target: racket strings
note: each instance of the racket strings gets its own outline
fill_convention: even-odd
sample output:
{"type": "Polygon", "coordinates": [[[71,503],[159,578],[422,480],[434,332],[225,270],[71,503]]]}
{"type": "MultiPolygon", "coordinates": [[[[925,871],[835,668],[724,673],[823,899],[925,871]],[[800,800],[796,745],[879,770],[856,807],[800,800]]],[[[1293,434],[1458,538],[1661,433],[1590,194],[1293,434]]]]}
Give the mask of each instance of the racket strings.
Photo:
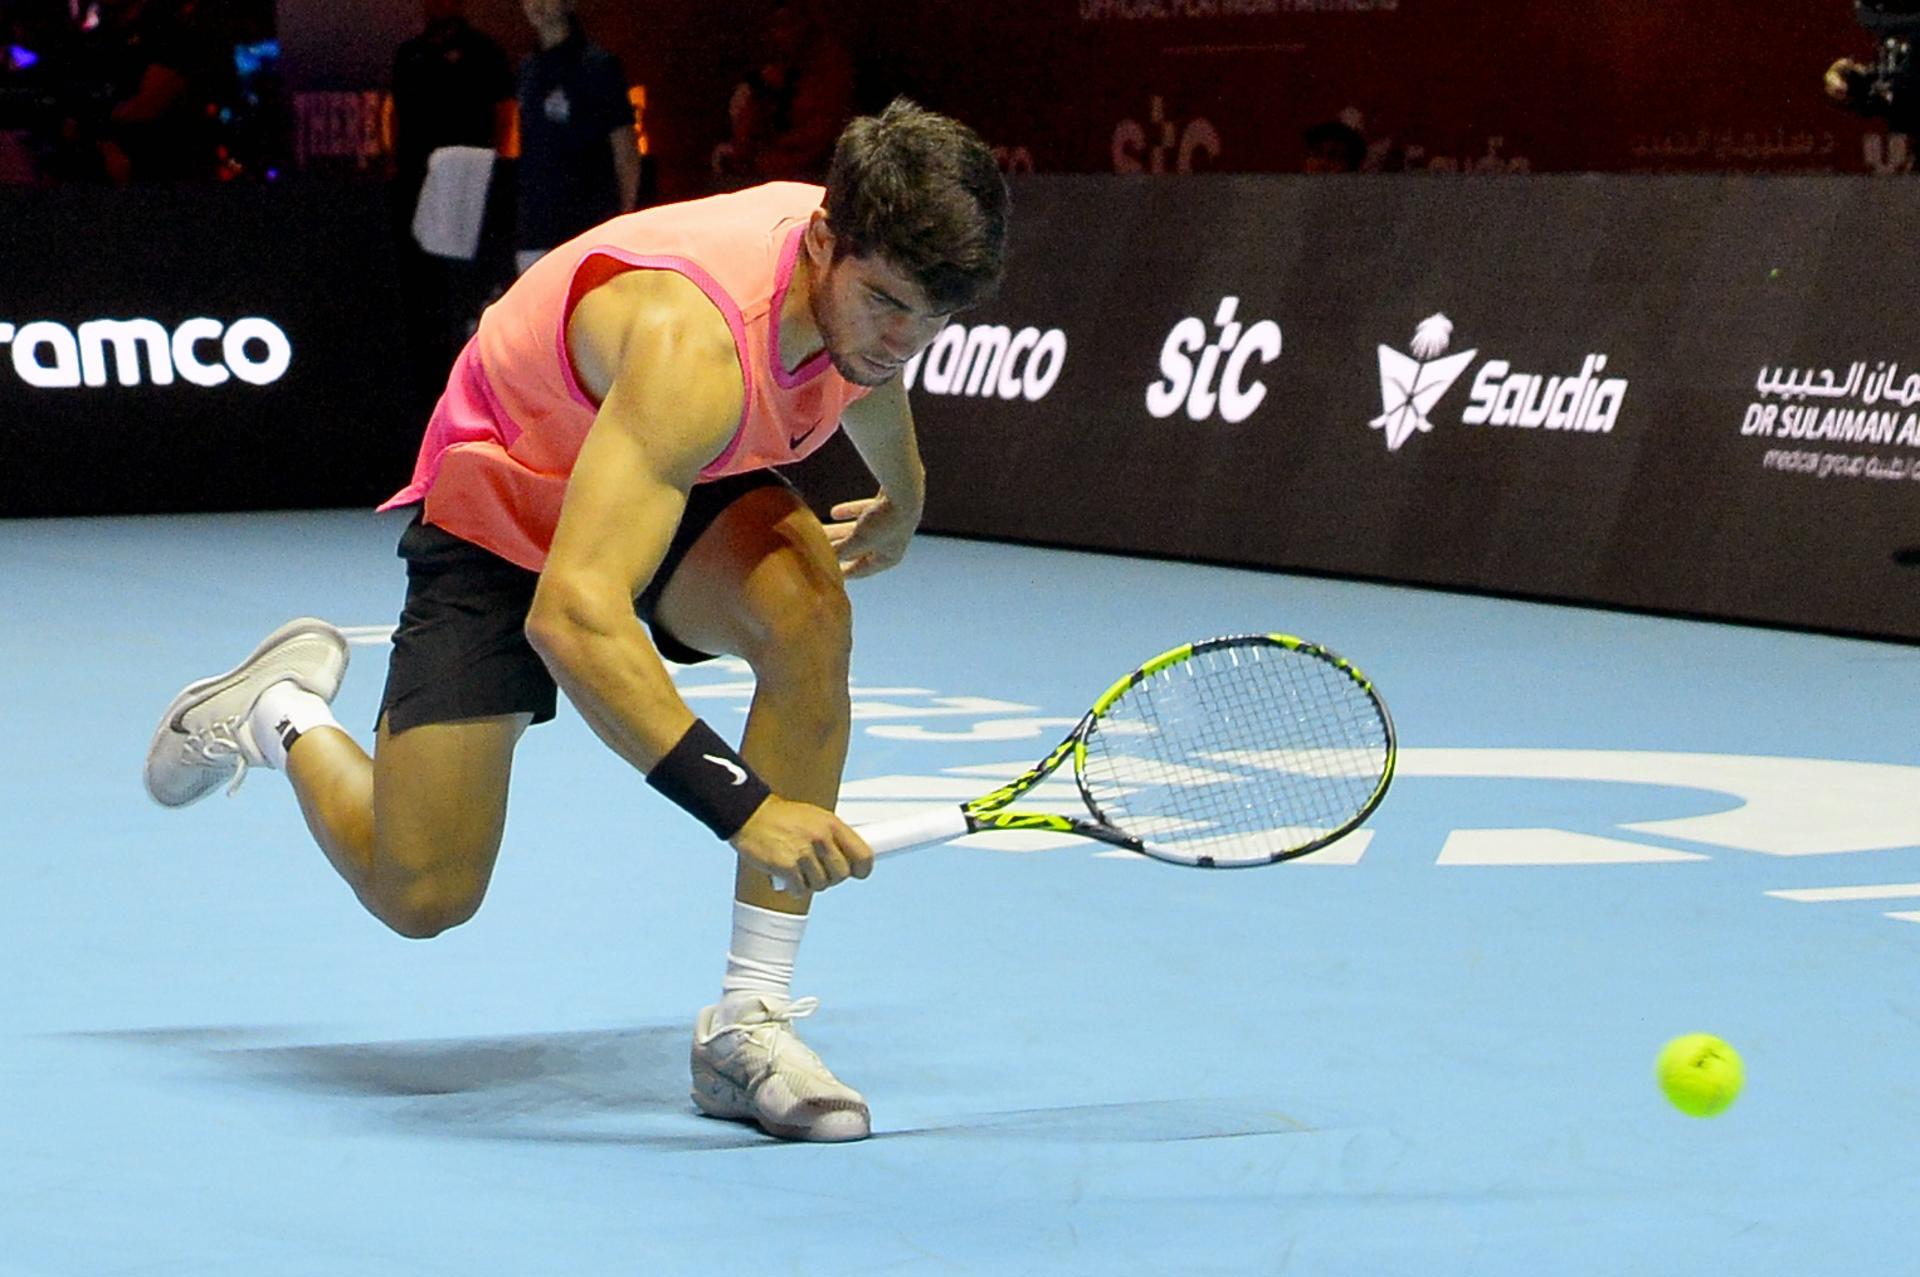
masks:
{"type": "Polygon", "coordinates": [[[1089,734],[1080,778],[1094,807],[1108,823],[1186,858],[1223,863],[1263,863],[1319,842],[1350,823],[1369,804],[1386,770],[1391,732],[1373,696],[1346,671],[1321,655],[1262,641],[1206,649],[1145,677],[1108,708],[1089,734]]]}

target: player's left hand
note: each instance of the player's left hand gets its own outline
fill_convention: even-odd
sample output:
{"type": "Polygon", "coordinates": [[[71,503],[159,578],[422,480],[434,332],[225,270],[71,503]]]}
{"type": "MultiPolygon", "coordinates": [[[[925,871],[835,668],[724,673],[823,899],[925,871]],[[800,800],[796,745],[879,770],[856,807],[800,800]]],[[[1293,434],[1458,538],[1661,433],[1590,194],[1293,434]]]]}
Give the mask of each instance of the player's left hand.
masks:
{"type": "Polygon", "coordinates": [[[847,578],[868,576],[900,563],[919,522],[919,511],[906,511],[893,504],[884,492],[874,497],[839,503],[832,507],[829,515],[837,521],[826,525],[825,530],[847,578]]]}

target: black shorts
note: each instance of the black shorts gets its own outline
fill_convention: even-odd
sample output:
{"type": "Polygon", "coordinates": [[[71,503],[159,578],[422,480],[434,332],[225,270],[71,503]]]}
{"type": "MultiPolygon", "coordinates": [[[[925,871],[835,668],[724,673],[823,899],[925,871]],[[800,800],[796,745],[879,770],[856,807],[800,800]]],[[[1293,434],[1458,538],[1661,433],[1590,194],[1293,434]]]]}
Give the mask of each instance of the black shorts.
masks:
{"type": "MultiPolygon", "coordinates": [[[[391,733],[426,724],[530,712],[536,724],[553,719],[557,709],[557,684],[524,635],[524,625],[539,575],[421,520],[418,510],[400,539],[397,554],[407,562],[408,591],[392,649],[381,710],[391,733]]],[[[654,619],[659,596],[692,545],[721,512],[746,493],[768,485],[791,486],[776,471],[760,470],[696,485],[661,566],[635,604],[636,615],[647,624],[662,656],[686,665],[714,658],[681,642],[654,619]]]]}

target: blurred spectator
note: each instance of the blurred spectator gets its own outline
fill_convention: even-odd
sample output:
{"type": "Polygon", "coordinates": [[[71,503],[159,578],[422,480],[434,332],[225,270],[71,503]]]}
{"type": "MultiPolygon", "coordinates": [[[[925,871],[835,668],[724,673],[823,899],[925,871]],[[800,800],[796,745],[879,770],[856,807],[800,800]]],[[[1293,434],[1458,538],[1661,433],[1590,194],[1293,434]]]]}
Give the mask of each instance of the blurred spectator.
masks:
{"type": "Polygon", "coordinates": [[[855,68],[851,53],[827,23],[819,0],[779,0],[763,31],[765,51],[756,68],[736,87],[729,105],[730,139],[715,151],[713,169],[722,186],[746,185],[771,180],[821,181],[824,177],[835,140],[854,110],[855,68]]]}
{"type": "Polygon", "coordinates": [[[1876,63],[1871,65],[1847,58],[1836,59],[1829,67],[1824,78],[1825,91],[1831,99],[1859,115],[1886,120],[1890,131],[1920,136],[1920,70],[1915,67],[1909,39],[1890,39],[1882,43],[1876,63]]]}
{"type": "Polygon", "coordinates": [[[1359,172],[1367,156],[1367,143],[1362,133],[1346,120],[1328,120],[1308,128],[1303,135],[1305,154],[1302,171],[1311,174],[1346,173],[1359,172]]]}
{"type": "Polygon", "coordinates": [[[103,119],[79,120],[80,130],[93,141],[106,177],[114,182],[204,180],[217,176],[220,160],[220,107],[232,96],[233,70],[230,41],[225,44],[197,0],[94,0],[95,21],[77,46],[80,78],[105,87],[110,102],[103,119]]]}
{"type": "Polygon", "coordinates": [[[522,0],[523,11],[538,36],[539,48],[521,63],[518,80],[519,147],[516,264],[522,271],[548,249],[638,204],[642,164],[625,74],[617,57],[589,40],[570,0],[522,0]]]}
{"type": "Polygon", "coordinates": [[[493,285],[495,272],[488,260],[459,261],[429,256],[413,239],[412,224],[433,151],[452,146],[501,149],[510,138],[513,118],[513,80],[510,60],[497,42],[473,28],[465,19],[463,0],[421,0],[425,29],[397,49],[392,76],[394,169],[391,196],[400,267],[399,284],[415,395],[414,414],[425,417],[443,388],[446,372],[466,339],[493,285]]]}
{"type": "Polygon", "coordinates": [[[396,206],[410,220],[432,151],[446,145],[501,147],[510,132],[513,90],[510,59],[496,42],[467,24],[463,0],[422,0],[425,30],[399,47],[394,61],[392,87],[396,206]]]}
{"type": "Polygon", "coordinates": [[[274,181],[292,168],[295,121],[292,97],[280,73],[274,8],[263,0],[242,0],[232,8],[228,30],[235,66],[235,94],[225,132],[225,176],[274,181]]]}

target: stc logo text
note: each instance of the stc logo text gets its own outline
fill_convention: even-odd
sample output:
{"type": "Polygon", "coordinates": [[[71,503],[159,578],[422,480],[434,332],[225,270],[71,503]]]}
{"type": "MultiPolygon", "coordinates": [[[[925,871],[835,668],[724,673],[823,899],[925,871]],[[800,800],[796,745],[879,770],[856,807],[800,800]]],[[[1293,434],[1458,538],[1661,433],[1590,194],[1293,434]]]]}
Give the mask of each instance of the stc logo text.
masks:
{"type": "Polygon", "coordinates": [[[1164,420],[1183,408],[1190,419],[1203,422],[1216,414],[1230,424],[1243,421],[1257,410],[1267,395],[1266,384],[1251,376],[1250,363],[1269,364],[1279,357],[1284,343],[1279,324],[1267,319],[1246,326],[1237,321],[1238,298],[1230,296],[1221,300],[1213,320],[1214,337],[1200,317],[1187,317],[1174,326],[1163,343],[1159,359],[1161,378],[1146,389],[1146,407],[1151,415],[1164,420]]]}

